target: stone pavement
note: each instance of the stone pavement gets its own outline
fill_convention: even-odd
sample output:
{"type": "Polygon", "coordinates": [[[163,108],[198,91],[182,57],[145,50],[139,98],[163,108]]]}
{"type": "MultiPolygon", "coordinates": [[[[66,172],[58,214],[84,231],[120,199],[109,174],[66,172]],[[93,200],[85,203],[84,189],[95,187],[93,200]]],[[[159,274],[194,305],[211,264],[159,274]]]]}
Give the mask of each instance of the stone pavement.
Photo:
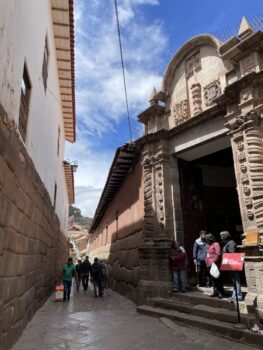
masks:
{"type": "Polygon", "coordinates": [[[256,350],[251,347],[213,336],[202,331],[195,330],[174,324],[169,328],[169,323],[137,313],[134,303],[108,289],[104,297],[95,299],[90,291],[86,294],[82,292],[75,294],[68,303],[55,303],[53,295],[37,313],[29,324],[13,350],[58,350],[62,349],[69,350],[162,350],[174,350],[222,350],[226,349],[237,350],[256,350]]]}

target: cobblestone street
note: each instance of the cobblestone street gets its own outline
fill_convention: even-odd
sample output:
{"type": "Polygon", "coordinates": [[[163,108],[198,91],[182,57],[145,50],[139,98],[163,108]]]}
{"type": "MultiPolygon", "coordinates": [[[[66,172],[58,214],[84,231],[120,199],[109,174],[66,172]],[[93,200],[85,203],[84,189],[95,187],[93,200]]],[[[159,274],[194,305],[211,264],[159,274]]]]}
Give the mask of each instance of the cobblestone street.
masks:
{"type": "Polygon", "coordinates": [[[157,319],[142,315],[137,313],[135,305],[127,299],[109,290],[103,298],[94,299],[90,290],[85,295],[82,291],[74,295],[68,303],[55,303],[53,295],[37,313],[24,332],[18,343],[14,346],[13,350],[57,350],[61,349],[74,350],[111,350],[115,349],[126,350],[160,350],[176,349],[181,350],[206,350],[210,349],[217,350],[229,349],[234,350],[253,350],[254,348],[210,335],[204,332],[183,327],[173,324],[177,327],[173,329],[157,319]]]}

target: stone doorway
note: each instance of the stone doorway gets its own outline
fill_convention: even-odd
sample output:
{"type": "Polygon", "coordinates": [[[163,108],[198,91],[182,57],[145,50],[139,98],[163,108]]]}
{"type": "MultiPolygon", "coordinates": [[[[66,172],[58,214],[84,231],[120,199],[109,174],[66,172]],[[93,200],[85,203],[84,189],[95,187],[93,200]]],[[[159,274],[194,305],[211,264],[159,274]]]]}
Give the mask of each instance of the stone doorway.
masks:
{"type": "Polygon", "coordinates": [[[200,230],[205,229],[209,232],[213,233],[218,241],[220,241],[219,233],[223,230],[230,231],[237,243],[241,244],[243,230],[240,212],[233,161],[232,149],[229,147],[224,149],[191,161],[179,159],[179,165],[181,200],[184,228],[184,243],[189,259],[189,277],[195,275],[194,266],[192,262],[192,250],[194,242],[197,237],[200,230]]]}

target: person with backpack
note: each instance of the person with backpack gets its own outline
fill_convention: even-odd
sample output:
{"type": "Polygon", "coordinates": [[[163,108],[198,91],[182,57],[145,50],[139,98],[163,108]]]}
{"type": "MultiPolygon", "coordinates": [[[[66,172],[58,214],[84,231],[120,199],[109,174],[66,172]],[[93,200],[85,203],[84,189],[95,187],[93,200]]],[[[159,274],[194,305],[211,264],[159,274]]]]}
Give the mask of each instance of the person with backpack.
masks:
{"type": "MultiPolygon", "coordinates": [[[[226,253],[235,253],[237,250],[237,245],[235,241],[233,239],[231,235],[228,231],[222,231],[220,234],[221,239],[223,244],[223,248],[222,250],[223,254],[226,253]]],[[[238,271],[231,271],[231,277],[234,285],[236,284],[236,288],[237,292],[238,300],[243,300],[243,297],[241,289],[240,274],[238,271]]],[[[234,287],[232,293],[232,297],[231,295],[230,301],[234,303],[236,300],[236,296],[235,287],[234,287]]]]}
{"type": "Polygon", "coordinates": [[[81,265],[81,273],[82,283],[84,292],[85,294],[88,288],[89,278],[91,271],[91,264],[88,256],[86,256],[84,261],[81,265]]]}
{"type": "Polygon", "coordinates": [[[96,259],[95,257],[94,262],[91,267],[91,273],[94,289],[94,297],[102,297],[103,295],[103,287],[102,283],[103,279],[103,270],[102,265],[99,261],[97,257],[96,259]]]}
{"type": "Polygon", "coordinates": [[[179,242],[175,241],[174,240],[171,244],[171,248],[170,248],[168,257],[169,259],[170,270],[172,271],[173,282],[172,293],[177,292],[180,290],[183,292],[187,291],[186,290],[186,254],[185,249],[181,246],[179,242]]]}

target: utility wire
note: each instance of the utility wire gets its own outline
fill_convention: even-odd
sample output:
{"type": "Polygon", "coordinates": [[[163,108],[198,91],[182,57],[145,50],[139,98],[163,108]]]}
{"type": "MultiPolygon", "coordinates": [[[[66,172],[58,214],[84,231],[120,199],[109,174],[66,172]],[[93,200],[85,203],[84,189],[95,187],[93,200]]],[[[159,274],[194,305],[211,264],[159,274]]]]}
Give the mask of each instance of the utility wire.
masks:
{"type": "Polygon", "coordinates": [[[120,26],[119,22],[118,7],[117,0],[114,0],[115,6],[116,17],[118,36],[119,40],[119,44],[121,60],[123,77],[124,87],[126,102],[127,114],[129,130],[130,138],[131,143],[132,141],[132,133],[130,117],[129,106],[128,99],[126,82],[124,64],[123,53],[121,39],[120,26]]]}

